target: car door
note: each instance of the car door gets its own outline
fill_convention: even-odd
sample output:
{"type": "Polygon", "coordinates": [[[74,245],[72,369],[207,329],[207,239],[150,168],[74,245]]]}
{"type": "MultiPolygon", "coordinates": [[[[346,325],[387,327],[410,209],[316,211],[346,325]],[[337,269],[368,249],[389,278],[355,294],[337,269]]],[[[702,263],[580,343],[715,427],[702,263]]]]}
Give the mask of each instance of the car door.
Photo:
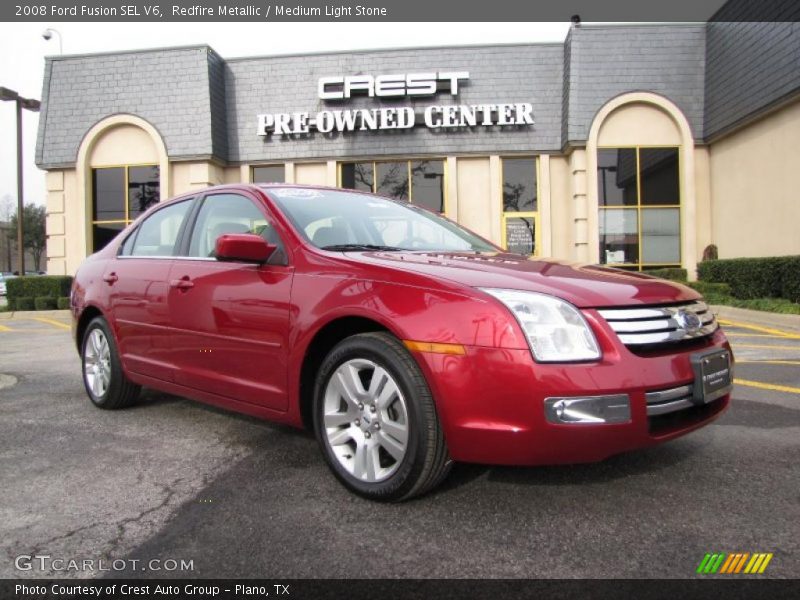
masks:
{"type": "Polygon", "coordinates": [[[287,371],[290,292],[293,272],[284,247],[264,206],[243,193],[220,192],[207,195],[202,199],[180,257],[175,258],[169,276],[168,309],[173,330],[172,339],[177,362],[176,382],[191,388],[278,410],[287,410],[287,371]],[[267,264],[217,261],[214,255],[216,239],[223,233],[257,233],[278,247],[267,264]]]}
{"type": "Polygon", "coordinates": [[[166,381],[172,381],[175,363],[169,334],[170,318],[167,305],[169,274],[184,224],[192,206],[193,198],[166,205],[145,218],[122,244],[118,256],[107,265],[102,279],[109,287],[110,313],[116,329],[119,348],[125,367],[131,371],[166,381]]]}

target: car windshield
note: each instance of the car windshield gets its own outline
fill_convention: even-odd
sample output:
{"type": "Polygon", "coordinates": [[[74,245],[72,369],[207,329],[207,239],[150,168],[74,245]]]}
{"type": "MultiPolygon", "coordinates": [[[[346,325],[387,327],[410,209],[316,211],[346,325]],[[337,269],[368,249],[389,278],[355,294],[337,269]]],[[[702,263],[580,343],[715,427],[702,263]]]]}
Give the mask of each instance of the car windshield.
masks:
{"type": "Polygon", "coordinates": [[[316,247],[336,251],[380,250],[395,251],[404,250],[446,252],[499,252],[494,246],[455,224],[433,213],[404,202],[365,194],[334,190],[303,188],[270,188],[266,190],[297,229],[316,247]]]}

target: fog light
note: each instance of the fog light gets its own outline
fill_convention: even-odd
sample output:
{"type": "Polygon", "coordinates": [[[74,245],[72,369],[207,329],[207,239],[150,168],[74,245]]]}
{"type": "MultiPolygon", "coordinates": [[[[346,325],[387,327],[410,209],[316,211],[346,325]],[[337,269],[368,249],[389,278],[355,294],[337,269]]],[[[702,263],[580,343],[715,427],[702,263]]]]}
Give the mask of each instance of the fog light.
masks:
{"type": "Polygon", "coordinates": [[[625,423],[630,421],[630,401],[628,395],[624,394],[619,395],[574,397],[564,397],[546,398],[544,405],[547,422],[558,424],[604,424],[625,423]]]}

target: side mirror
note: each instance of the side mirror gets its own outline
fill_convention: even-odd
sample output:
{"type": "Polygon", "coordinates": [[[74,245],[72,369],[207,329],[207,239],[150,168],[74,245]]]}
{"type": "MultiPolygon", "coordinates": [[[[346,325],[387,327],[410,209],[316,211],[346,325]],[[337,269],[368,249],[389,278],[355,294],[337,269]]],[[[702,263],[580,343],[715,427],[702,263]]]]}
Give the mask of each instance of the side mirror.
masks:
{"type": "Polygon", "coordinates": [[[215,244],[215,253],[217,260],[222,261],[255,263],[264,264],[276,250],[277,246],[269,244],[259,235],[246,233],[244,234],[223,234],[218,237],[215,244]]]}

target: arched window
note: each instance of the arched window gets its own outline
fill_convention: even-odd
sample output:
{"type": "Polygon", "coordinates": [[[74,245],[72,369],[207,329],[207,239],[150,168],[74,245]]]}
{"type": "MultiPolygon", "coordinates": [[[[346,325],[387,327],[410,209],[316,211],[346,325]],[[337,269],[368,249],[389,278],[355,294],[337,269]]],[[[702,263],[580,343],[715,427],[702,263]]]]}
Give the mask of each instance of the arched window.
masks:
{"type": "MultiPolygon", "coordinates": [[[[696,210],[694,142],[688,120],[676,105],[666,98],[649,92],[632,92],[613,98],[599,110],[592,123],[587,141],[587,222],[590,260],[623,268],[640,271],[657,268],[681,266],[692,274],[696,265],[696,236],[692,233],[696,223],[696,210]]],[[[580,216],[582,207],[578,204],[576,214],[580,216]]]]}
{"type": "Polygon", "coordinates": [[[681,266],[680,232],[680,203],[679,151],[677,147],[637,147],[598,148],[597,161],[599,219],[600,263],[625,268],[642,269],[681,266]]]}
{"type": "Polygon", "coordinates": [[[170,175],[169,162],[165,144],[155,127],[142,118],[128,114],[117,114],[99,121],[87,132],[78,150],[77,170],[78,175],[78,195],[84,200],[77,211],[86,224],[85,248],[87,253],[96,252],[102,248],[130,223],[151,206],[170,194],[170,175]]]}

